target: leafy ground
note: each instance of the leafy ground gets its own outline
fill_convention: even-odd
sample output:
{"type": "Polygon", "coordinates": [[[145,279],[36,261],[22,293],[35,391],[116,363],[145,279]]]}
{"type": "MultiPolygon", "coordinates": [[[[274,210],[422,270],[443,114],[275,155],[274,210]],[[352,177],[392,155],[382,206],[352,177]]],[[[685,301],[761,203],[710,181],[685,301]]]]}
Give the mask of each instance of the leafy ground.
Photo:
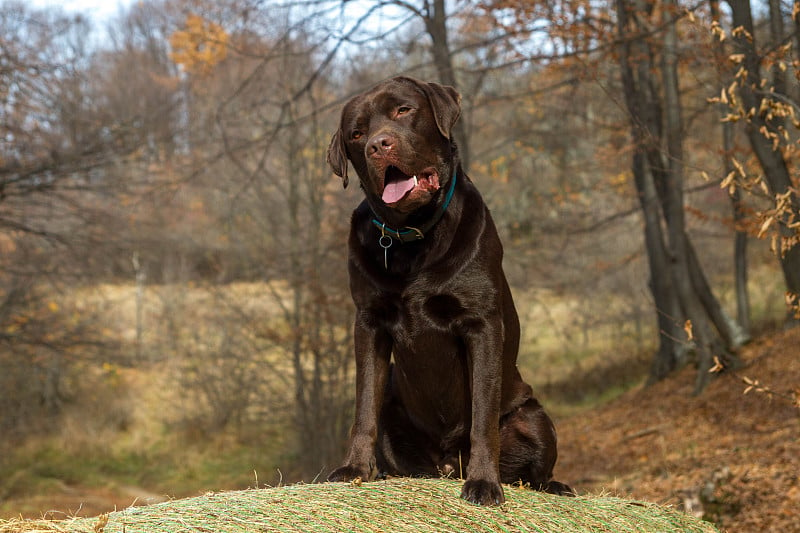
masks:
{"type": "Polygon", "coordinates": [[[664,504],[673,504],[716,523],[723,530],[739,533],[773,531],[800,532],[800,406],[795,405],[800,393],[800,327],[795,329],[763,337],[743,349],[742,356],[747,366],[739,372],[719,375],[700,397],[692,397],[694,370],[688,368],[666,381],[650,387],[631,390],[608,404],[559,421],[560,458],[556,473],[558,479],[572,484],[581,492],[610,491],[615,494],[664,504]],[[759,383],[751,388],[754,379],[759,383]]]}

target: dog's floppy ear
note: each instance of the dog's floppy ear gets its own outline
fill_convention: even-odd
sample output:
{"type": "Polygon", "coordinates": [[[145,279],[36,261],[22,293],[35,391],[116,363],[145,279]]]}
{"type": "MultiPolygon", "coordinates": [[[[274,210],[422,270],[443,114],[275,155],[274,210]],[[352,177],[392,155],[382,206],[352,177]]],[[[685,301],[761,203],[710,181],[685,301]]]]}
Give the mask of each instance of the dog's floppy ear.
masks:
{"type": "Polygon", "coordinates": [[[341,126],[334,134],[329,145],[326,158],[334,173],[342,178],[344,189],[348,186],[349,181],[347,173],[348,169],[348,163],[344,141],[341,126]]]}
{"type": "Polygon", "coordinates": [[[461,114],[461,96],[453,87],[432,83],[420,83],[421,88],[425,93],[432,108],[437,126],[442,135],[446,138],[451,140],[451,135],[452,129],[461,114]]]}

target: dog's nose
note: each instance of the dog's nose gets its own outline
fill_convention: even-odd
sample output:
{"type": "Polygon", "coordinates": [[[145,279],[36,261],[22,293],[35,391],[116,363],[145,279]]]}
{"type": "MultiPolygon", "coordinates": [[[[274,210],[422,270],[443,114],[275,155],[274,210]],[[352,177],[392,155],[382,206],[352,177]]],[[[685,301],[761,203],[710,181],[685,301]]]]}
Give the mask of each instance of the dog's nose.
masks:
{"type": "Polygon", "coordinates": [[[371,139],[368,145],[369,155],[380,155],[388,153],[394,147],[394,138],[387,134],[379,134],[371,139]]]}

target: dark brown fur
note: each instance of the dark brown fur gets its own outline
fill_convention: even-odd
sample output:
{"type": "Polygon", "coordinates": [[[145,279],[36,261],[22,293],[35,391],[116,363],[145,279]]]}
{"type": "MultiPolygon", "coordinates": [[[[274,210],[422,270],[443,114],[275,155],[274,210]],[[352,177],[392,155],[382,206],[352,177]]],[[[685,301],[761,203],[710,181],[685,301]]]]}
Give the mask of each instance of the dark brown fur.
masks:
{"type": "Polygon", "coordinates": [[[330,474],[329,481],[370,480],[377,474],[427,476],[466,473],[461,498],[484,506],[504,502],[502,483],[528,482],[533,488],[558,493],[570,492],[569,487],[551,479],[556,457],[556,434],[552,423],[520,375],[516,365],[520,325],[502,267],[503,249],[491,217],[477,189],[461,169],[451,131],[460,113],[460,97],[453,88],[398,76],[350,100],[343,109],[340,127],[331,141],[327,158],[335,173],[347,181],[347,162],[351,161],[366,197],[353,213],[349,241],[350,288],[356,307],[354,333],[357,374],[356,411],[348,452],[343,465],[330,474]],[[386,254],[378,242],[383,233],[372,221],[375,217],[390,228],[424,227],[441,208],[455,172],[457,177],[451,203],[422,240],[402,243],[394,239],[386,254]],[[418,175],[420,184],[402,199],[387,206],[381,197],[390,165],[409,175],[418,175]]]}

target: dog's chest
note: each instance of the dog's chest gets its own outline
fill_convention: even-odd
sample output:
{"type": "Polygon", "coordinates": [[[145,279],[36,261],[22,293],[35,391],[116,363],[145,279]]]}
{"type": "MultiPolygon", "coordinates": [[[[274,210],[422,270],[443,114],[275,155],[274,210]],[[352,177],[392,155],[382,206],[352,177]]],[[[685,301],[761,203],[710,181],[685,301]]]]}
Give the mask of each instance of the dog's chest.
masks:
{"type": "Polygon", "coordinates": [[[467,291],[448,290],[442,287],[421,286],[412,288],[401,294],[386,294],[376,302],[379,309],[378,315],[383,317],[383,325],[390,334],[396,348],[401,347],[411,351],[429,351],[452,347],[461,342],[459,338],[465,327],[477,320],[492,305],[489,299],[482,300],[467,291]]]}

